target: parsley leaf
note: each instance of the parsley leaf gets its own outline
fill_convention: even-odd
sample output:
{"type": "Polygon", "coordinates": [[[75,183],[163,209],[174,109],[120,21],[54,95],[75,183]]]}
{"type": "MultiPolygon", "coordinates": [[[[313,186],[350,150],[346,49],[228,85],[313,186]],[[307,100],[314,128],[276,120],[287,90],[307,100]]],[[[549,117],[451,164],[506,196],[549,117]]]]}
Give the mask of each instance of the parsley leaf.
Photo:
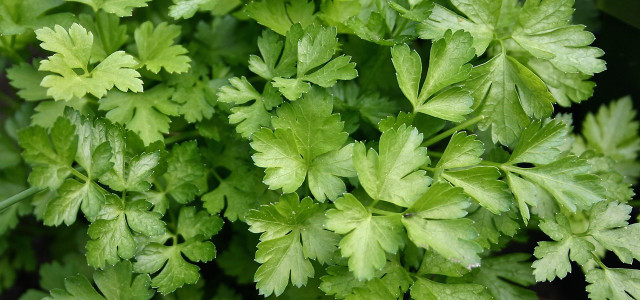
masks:
{"type": "Polygon", "coordinates": [[[407,45],[397,45],[392,48],[392,58],[401,90],[413,106],[414,112],[419,112],[443,119],[458,122],[464,120],[464,116],[472,112],[473,97],[456,85],[468,78],[472,67],[468,62],[473,58],[474,54],[471,35],[462,31],[456,31],[455,33],[447,32],[442,39],[435,41],[431,49],[428,71],[422,87],[418,92],[422,70],[420,56],[415,52],[411,53],[407,45]]]}
{"type": "Polygon", "coordinates": [[[98,292],[85,276],[79,274],[66,278],[64,283],[65,289],[57,288],[50,291],[50,296],[43,298],[48,300],[63,299],[111,300],[130,299],[130,298],[141,299],[151,299],[155,293],[150,287],[150,281],[149,276],[145,274],[133,276],[131,263],[127,262],[122,262],[112,267],[102,270],[96,271],[93,276],[94,281],[98,288],[98,292]]]}
{"type": "Polygon", "coordinates": [[[386,262],[385,252],[394,253],[404,245],[405,241],[400,216],[373,216],[352,194],[345,194],[340,198],[334,201],[336,208],[326,212],[327,217],[326,228],[344,236],[339,244],[342,256],[349,258],[349,268],[358,280],[369,280],[374,277],[375,271],[385,266],[386,262]]]}
{"type": "Polygon", "coordinates": [[[231,108],[232,113],[229,117],[229,122],[236,125],[236,131],[241,134],[244,138],[248,138],[262,127],[271,127],[271,110],[282,103],[282,99],[276,88],[270,83],[266,84],[262,94],[255,90],[245,77],[239,78],[235,77],[228,80],[231,85],[221,87],[218,94],[218,100],[222,102],[235,104],[236,106],[231,108]],[[249,103],[248,105],[240,105],[249,103]]]}
{"type": "Polygon", "coordinates": [[[134,36],[141,65],[145,66],[150,72],[157,73],[163,68],[170,73],[183,73],[189,70],[191,59],[185,55],[187,51],[182,45],[173,45],[173,40],[180,36],[180,26],[174,25],[170,25],[165,22],[161,23],[154,27],[153,23],[149,21],[140,25],[134,32],[134,36]]]}
{"type": "Polygon", "coordinates": [[[146,3],[152,0],[68,0],[66,1],[79,2],[91,6],[94,11],[103,10],[121,17],[131,16],[134,8],[145,7],[149,4],[146,3]]]}
{"type": "Polygon", "coordinates": [[[136,254],[136,261],[133,266],[135,271],[149,274],[159,272],[151,281],[151,285],[163,294],[169,294],[185,284],[195,284],[199,278],[199,267],[189,262],[207,262],[213,260],[216,255],[216,249],[213,243],[208,240],[222,228],[222,221],[219,217],[211,216],[204,211],[197,211],[195,207],[182,207],[178,219],[176,232],[166,234],[146,245],[136,254]],[[172,239],[173,244],[169,246],[164,245],[168,239],[172,239]],[[184,237],[184,242],[178,243],[178,236],[184,237]]]}
{"type": "Polygon", "coordinates": [[[264,181],[272,189],[282,188],[285,193],[293,192],[301,186],[307,176],[309,188],[317,200],[334,199],[346,190],[344,183],[339,177],[351,177],[355,176],[352,163],[352,144],[344,146],[348,136],[343,130],[343,125],[338,114],[332,114],[332,101],[327,94],[319,90],[314,89],[299,101],[282,105],[277,111],[277,116],[271,120],[274,131],[264,128],[254,134],[251,147],[258,152],[252,156],[256,166],[266,168],[266,173],[264,181]]]}
{"type": "Polygon", "coordinates": [[[147,236],[156,236],[164,234],[165,230],[165,224],[160,219],[162,215],[154,212],[148,212],[151,207],[151,203],[141,200],[131,202],[127,202],[112,194],[106,196],[106,202],[97,219],[89,227],[88,233],[91,240],[87,242],[87,260],[90,265],[99,268],[103,268],[108,265],[118,262],[121,258],[126,260],[134,257],[137,247],[132,232],[138,233],[147,236]]]}
{"type": "Polygon", "coordinates": [[[493,299],[484,286],[476,284],[445,284],[436,282],[422,278],[418,278],[411,288],[411,297],[414,299],[493,299]]]}
{"type": "Polygon", "coordinates": [[[441,177],[455,186],[463,188],[465,192],[481,205],[496,214],[507,211],[513,199],[509,192],[505,183],[498,179],[502,176],[497,168],[490,166],[478,166],[482,160],[480,157],[484,152],[483,144],[472,135],[468,135],[463,132],[457,132],[452,137],[440,160],[438,162],[435,168],[441,177]]]}
{"type": "Polygon", "coordinates": [[[286,35],[293,25],[299,23],[302,27],[306,27],[314,23],[315,19],[314,13],[315,7],[313,3],[305,0],[301,1],[281,0],[263,0],[261,1],[254,1],[250,3],[245,7],[244,11],[250,18],[254,19],[259,23],[282,35],[286,35]]]}
{"type": "Polygon", "coordinates": [[[126,93],[115,91],[108,94],[105,98],[101,99],[99,109],[107,111],[106,117],[113,122],[124,125],[128,129],[137,133],[147,145],[156,141],[164,140],[162,133],[168,133],[171,120],[168,116],[177,116],[179,112],[179,105],[170,100],[174,90],[163,85],[158,85],[143,93],[138,94],[126,93]]]}
{"type": "Polygon", "coordinates": [[[586,287],[587,290],[591,299],[624,299],[639,298],[640,294],[639,290],[640,272],[639,270],[629,269],[622,269],[607,268],[603,269],[591,269],[586,275],[586,280],[591,284],[586,287]]]}
{"type": "Polygon", "coordinates": [[[555,241],[553,242],[539,242],[534,254],[539,259],[533,263],[534,273],[537,281],[552,280],[556,277],[563,278],[572,270],[568,259],[584,264],[591,260],[596,245],[612,251],[625,263],[630,263],[635,259],[640,259],[640,245],[634,238],[640,228],[639,224],[628,225],[629,214],[631,210],[630,206],[613,202],[599,202],[593,206],[589,212],[589,226],[586,232],[576,232],[571,226],[570,219],[561,214],[557,215],[555,220],[545,220],[540,224],[540,228],[555,241]]]}
{"type": "Polygon", "coordinates": [[[283,292],[288,283],[290,278],[293,285],[298,287],[306,285],[307,279],[314,276],[314,269],[308,259],[316,259],[323,264],[331,261],[338,239],[336,235],[331,232],[324,230],[324,205],[316,204],[309,197],[299,200],[297,194],[288,194],[280,198],[278,203],[262,207],[258,210],[252,210],[246,217],[251,232],[262,233],[256,254],[256,261],[262,264],[256,272],[255,279],[261,294],[267,296],[273,293],[278,296],[283,292]]]}
{"type": "Polygon", "coordinates": [[[403,215],[402,222],[407,231],[409,239],[419,246],[425,248],[431,248],[446,258],[460,263],[471,268],[475,267],[481,261],[477,254],[482,249],[473,240],[478,236],[472,225],[473,221],[463,218],[467,213],[465,209],[470,205],[468,199],[460,188],[454,188],[445,183],[438,183],[431,186],[428,191],[410,206],[403,215]]]}
{"type": "Polygon", "coordinates": [[[367,151],[363,142],[356,143],[353,150],[353,162],[361,184],[370,196],[375,200],[383,200],[401,206],[408,207],[426,191],[431,180],[425,172],[417,169],[429,161],[425,147],[420,147],[422,136],[415,128],[402,125],[397,129],[390,129],[384,132],[380,139],[379,154],[373,149],[367,151]]]}
{"type": "Polygon", "coordinates": [[[108,91],[115,87],[122,91],[142,92],[142,82],[139,78],[140,74],[133,69],[137,64],[134,58],[122,51],[117,51],[111,54],[94,67],[90,68],[90,63],[93,46],[93,34],[75,22],[68,31],[57,24],[54,29],[44,28],[36,30],[36,36],[41,42],[41,48],[56,53],[41,62],[39,70],[55,73],[44,77],[41,86],[48,88],[47,95],[57,100],[70,100],[74,97],[84,97],[87,93],[99,98],[103,97],[108,91]]]}

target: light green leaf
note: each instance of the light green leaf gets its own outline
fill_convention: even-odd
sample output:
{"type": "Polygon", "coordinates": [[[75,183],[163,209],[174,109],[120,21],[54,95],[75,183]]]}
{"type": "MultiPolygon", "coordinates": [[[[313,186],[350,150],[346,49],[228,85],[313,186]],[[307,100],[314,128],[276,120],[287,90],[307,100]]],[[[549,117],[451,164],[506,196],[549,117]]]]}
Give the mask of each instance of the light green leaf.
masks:
{"type": "Polygon", "coordinates": [[[131,16],[134,8],[146,7],[148,4],[146,3],[152,0],[65,0],[67,1],[78,2],[83,3],[92,7],[95,12],[101,9],[109,13],[115,14],[120,17],[124,17],[131,16]]]}
{"type": "Polygon", "coordinates": [[[272,189],[282,188],[285,193],[293,192],[301,186],[308,174],[309,178],[309,188],[317,200],[334,199],[345,191],[346,187],[338,177],[351,177],[355,175],[348,150],[351,146],[344,146],[348,135],[343,131],[343,125],[338,114],[332,114],[332,103],[327,94],[315,89],[299,101],[282,105],[277,111],[277,116],[271,120],[275,131],[264,128],[254,134],[251,147],[258,152],[252,156],[256,166],[266,168],[266,173],[264,181],[272,189]]]}
{"type": "Polygon", "coordinates": [[[107,111],[106,117],[113,122],[124,125],[128,129],[136,132],[145,143],[149,144],[156,141],[163,140],[163,133],[168,133],[171,120],[168,116],[178,116],[179,105],[173,102],[170,99],[174,90],[163,85],[158,85],[153,88],[143,93],[138,94],[126,93],[115,91],[108,94],[105,98],[101,99],[99,109],[107,111]]]}
{"type": "Polygon", "coordinates": [[[252,233],[262,233],[256,254],[256,261],[262,264],[256,272],[255,279],[261,294],[267,296],[273,293],[277,296],[283,293],[290,279],[292,284],[298,287],[305,285],[308,279],[314,276],[314,271],[309,259],[318,259],[319,262],[324,263],[331,261],[338,240],[338,236],[324,229],[325,218],[324,213],[325,206],[316,204],[308,197],[299,201],[297,194],[287,194],[281,198],[279,202],[250,212],[246,218],[252,233]]]}
{"type": "Polygon", "coordinates": [[[137,50],[140,60],[140,64],[144,66],[153,73],[158,73],[162,67],[169,73],[183,73],[189,71],[191,59],[185,55],[188,51],[181,45],[174,45],[174,41],[180,34],[180,26],[174,25],[170,25],[165,22],[161,23],[154,27],[153,22],[147,21],[142,24],[135,30],[134,34],[137,50]]]}
{"type": "Polygon", "coordinates": [[[122,91],[142,92],[142,81],[138,72],[133,69],[137,64],[134,58],[122,51],[113,52],[89,72],[89,64],[93,47],[93,34],[78,24],[73,24],[68,31],[57,24],[54,29],[44,28],[36,30],[36,37],[42,42],[41,47],[46,50],[57,53],[40,63],[39,70],[55,73],[44,77],[40,86],[48,88],[47,95],[57,100],[70,100],[74,97],[82,97],[89,93],[99,98],[103,97],[108,91],[115,87],[122,91]],[[81,75],[77,74],[75,70],[81,70],[81,75]]]}
{"type": "Polygon", "coordinates": [[[385,266],[386,262],[386,253],[394,253],[404,245],[404,236],[399,216],[373,216],[352,194],[346,194],[334,202],[337,208],[327,211],[327,217],[326,228],[344,236],[339,244],[342,256],[349,258],[349,268],[358,280],[368,280],[374,277],[375,271],[385,266]]]}
{"type": "Polygon", "coordinates": [[[431,180],[424,172],[417,169],[428,161],[426,148],[420,146],[423,136],[414,128],[403,125],[396,129],[389,129],[382,134],[379,145],[379,155],[374,149],[366,150],[364,143],[356,143],[354,147],[353,162],[360,182],[369,195],[375,200],[382,200],[406,207],[410,206],[413,202],[425,192],[431,180]]]}

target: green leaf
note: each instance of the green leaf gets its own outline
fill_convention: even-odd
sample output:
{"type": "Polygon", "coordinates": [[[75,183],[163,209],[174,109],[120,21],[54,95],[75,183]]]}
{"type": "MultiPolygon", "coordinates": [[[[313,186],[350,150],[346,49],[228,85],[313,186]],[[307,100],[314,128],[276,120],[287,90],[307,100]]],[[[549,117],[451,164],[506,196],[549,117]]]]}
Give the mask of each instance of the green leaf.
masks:
{"type": "Polygon", "coordinates": [[[74,132],[74,127],[67,119],[59,118],[54,124],[49,134],[44,128],[37,126],[29,127],[20,131],[18,137],[20,144],[24,149],[22,157],[34,168],[29,176],[29,181],[33,186],[56,189],[62,184],[64,180],[71,172],[71,166],[76,155],[78,139],[74,132]]]}
{"type": "MultiPolygon", "coordinates": [[[[30,101],[36,101],[48,99],[47,93],[47,89],[39,85],[45,76],[45,74],[37,71],[37,68],[27,63],[19,63],[21,64],[16,64],[7,70],[7,77],[10,81],[11,86],[17,89],[17,94],[23,99],[30,101]]],[[[36,62],[35,65],[39,65],[39,62],[36,62]]]]}
{"type": "Polygon", "coordinates": [[[549,164],[556,160],[562,151],[560,147],[564,145],[569,129],[567,125],[559,121],[553,120],[545,124],[539,121],[532,122],[522,133],[507,163],[513,164],[518,163],[549,164]]]}
{"type": "Polygon", "coordinates": [[[533,264],[536,281],[552,280],[556,277],[564,278],[571,268],[568,258],[582,265],[593,259],[595,246],[613,251],[623,263],[631,264],[635,258],[637,261],[640,257],[640,245],[635,238],[640,230],[640,224],[627,225],[631,210],[630,206],[614,202],[599,202],[592,207],[588,214],[586,231],[574,228],[568,219],[563,215],[557,215],[555,220],[545,220],[540,224],[540,228],[556,242],[540,242],[535,251],[535,256],[539,259],[533,264]]]}
{"type": "Polygon", "coordinates": [[[538,75],[548,87],[549,91],[554,97],[559,105],[565,107],[569,107],[573,103],[579,103],[590,98],[593,94],[596,83],[588,80],[591,76],[579,73],[566,73],[559,70],[549,62],[541,59],[531,59],[526,64],[530,69],[538,75]]]}
{"type": "MultiPolygon", "coordinates": [[[[350,80],[358,76],[355,67],[355,63],[350,62],[351,57],[343,55],[332,59],[338,47],[337,32],[335,28],[327,28],[312,25],[304,29],[304,34],[298,38],[297,47],[297,69],[296,78],[277,77],[273,78],[273,85],[288,99],[293,101],[298,99],[304,94],[310,91],[311,83],[327,88],[336,84],[338,80],[350,80]]],[[[299,30],[299,24],[291,28],[293,38],[299,30]]],[[[288,35],[287,43],[292,42],[288,35]]]]}
{"type": "Polygon", "coordinates": [[[81,14],[79,18],[81,25],[94,35],[94,42],[91,57],[91,62],[104,60],[107,56],[119,50],[129,39],[126,26],[120,24],[120,18],[116,15],[100,12],[95,15],[95,20],[88,14],[81,14]]]}
{"type": "Polygon", "coordinates": [[[402,265],[397,261],[391,260],[379,271],[377,273],[375,278],[366,282],[361,286],[355,287],[350,294],[345,297],[346,300],[371,299],[397,299],[406,293],[413,281],[408,271],[404,269],[402,265]]]}
{"type": "Polygon", "coordinates": [[[351,159],[351,145],[344,145],[349,135],[343,131],[343,125],[338,114],[332,114],[332,100],[324,92],[315,89],[299,101],[282,105],[277,111],[277,116],[271,120],[274,131],[264,128],[254,134],[251,147],[258,152],[252,156],[256,166],[266,168],[266,173],[264,181],[272,189],[282,188],[283,192],[288,193],[294,192],[301,186],[308,174],[309,188],[317,200],[335,199],[347,189],[339,177],[351,177],[355,175],[351,159]]]}
{"type": "Polygon", "coordinates": [[[153,22],[147,21],[142,24],[135,30],[134,34],[137,50],[140,60],[140,64],[144,66],[153,73],[158,73],[162,67],[169,73],[183,73],[189,70],[191,59],[185,55],[188,51],[181,45],[174,45],[174,41],[180,34],[180,26],[174,25],[170,25],[165,22],[161,23],[154,27],[153,22]]]}
{"type": "Polygon", "coordinates": [[[539,298],[535,292],[526,288],[535,284],[535,279],[531,271],[530,255],[525,253],[514,253],[495,257],[482,258],[482,266],[467,275],[459,279],[452,279],[451,282],[459,283],[463,282],[477,284],[486,287],[490,295],[495,299],[529,299],[534,300],[539,298]]]}
{"type": "Polygon", "coordinates": [[[276,88],[271,84],[266,84],[262,94],[261,94],[251,85],[245,77],[228,79],[231,85],[221,87],[218,94],[218,101],[228,103],[232,103],[237,106],[231,108],[232,113],[229,117],[229,122],[236,125],[236,131],[241,134],[244,138],[249,138],[262,127],[270,127],[272,114],[269,112],[274,108],[282,103],[282,99],[276,88]],[[252,101],[254,102],[247,105],[242,105],[252,101]]]}
{"type": "Polygon", "coordinates": [[[471,219],[474,223],[474,226],[479,235],[476,241],[482,247],[486,249],[491,247],[491,244],[496,244],[500,242],[500,237],[505,236],[513,237],[517,232],[521,225],[515,220],[517,217],[513,209],[510,210],[499,215],[494,214],[487,209],[481,207],[474,212],[469,214],[467,218],[471,219]]]}
{"type": "Polygon", "coordinates": [[[51,0],[47,1],[33,0],[7,0],[0,3],[0,34],[7,36],[19,35],[28,30],[32,30],[47,26],[51,26],[54,24],[63,24],[68,27],[73,22],[74,16],[70,13],[63,13],[47,14],[47,12],[64,4],[64,0],[51,0]]]}
{"type": "Polygon", "coordinates": [[[640,137],[638,133],[640,126],[639,121],[634,121],[636,116],[636,112],[633,108],[632,100],[628,97],[624,97],[620,99],[600,108],[597,114],[588,114],[583,124],[582,134],[584,138],[586,146],[614,159],[616,163],[615,169],[621,174],[626,176],[631,179],[630,182],[635,182],[638,176],[640,165],[636,162],[640,149],[640,137]]]}
{"type": "Polygon", "coordinates": [[[548,117],[553,111],[553,104],[555,100],[540,78],[512,57],[500,54],[483,64],[475,67],[472,71],[470,79],[465,83],[466,88],[472,91],[475,101],[474,106],[477,112],[487,117],[479,126],[481,130],[491,129],[493,141],[509,145],[515,142],[523,130],[530,122],[529,118],[540,119],[548,117]]]}
{"type": "Polygon", "coordinates": [[[134,8],[146,7],[148,4],[146,3],[152,0],[65,0],[67,1],[78,2],[83,3],[92,7],[94,11],[103,10],[109,13],[115,14],[120,17],[124,17],[131,16],[134,8]]]}
{"type": "Polygon", "coordinates": [[[342,256],[349,258],[349,268],[358,280],[368,280],[374,277],[375,271],[385,266],[386,262],[385,253],[394,253],[405,244],[399,215],[393,216],[373,216],[352,194],[346,194],[334,202],[336,209],[332,209],[326,212],[327,217],[326,228],[344,236],[339,245],[342,256]]]}
{"type": "Polygon", "coordinates": [[[255,20],[260,24],[267,27],[281,35],[285,35],[294,24],[300,23],[303,28],[309,26],[315,22],[314,12],[315,8],[313,2],[303,1],[277,0],[264,0],[260,1],[254,1],[247,5],[244,10],[249,17],[255,20]]]}
{"type": "Polygon", "coordinates": [[[166,173],[162,176],[166,184],[162,191],[170,196],[177,202],[181,204],[185,204],[194,200],[196,196],[201,194],[206,187],[201,183],[206,176],[206,169],[204,164],[196,141],[189,141],[173,147],[167,159],[168,168],[166,173]]]}
{"type": "Polygon", "coordinates": [[[281,198],[279,202],[250,212],[246,218],[251,232],[262,233],[256,254],[256,261],[262,264],[256,272],[255,279],[261,294],[267,296],[274,294],[278,296],[285,290],[290,278],[292,284],[298,287],[305,285],[308,279],[314,276],[314,268],[308,259],[316,259],[323,264],[331,261],[338,240],[338,236],[324,229],[325,218],[324,214],[325,206],[316,204],[308,197],[299,201],[297,194],[287,194],[281,198]]]}
{"type": "Polygon", "coordinates": [[[414,111],[423,113],[443,119],[457,122],[465,120],[464,116],[472,112],[473,99],[468,93],[455,86],[469,77],[472,67],[468,62],[473,58],[472,38],[468,33],[461,31],[452,32],[448,31],[443,38],[435,41],[431,49],[428,71],[422,88],[418,91],[422,72],[420,56],[415,52],[411,53],[407,45],[397,45],[392,48],[392,58],[401,90],[413,105],[414,111]]]}
{"type": "Polygon", "coordinates": [[[111,300],[140,299],[144,300],[153,298],[154,292],[149,286],[151,280],[147,274],[133,275],[131,263],[127,262],[122,262],[103,270],[99,270],[95,272],[93,278],[98,288],[98,292],[85,276],[79,274],[66,278],[64,283],[65,289],[58,288],[51,290],[49,297],[43,298],[48,300],[63,299],[111,300]]]}
{"type": "Polygon", "coordinates": [[[100,182],[106,184],[112,189],[118,191],[128,191],[143,192],[150,189],[153,172],[160,162],[160,151],[148,151],[147,153],[142,145],[135,145],[136,141],[142,144],[141,139],[131,132],[125,132],[123,128],[118,126],[111,126],[107,132],[107,139],[113,152],[111,159],[114,167],[100,177],[100,182]]]}
{"type": "Polygon", "coordinates": [[[195,284],[199,278],[199,267],[190,262],[207,262],[213,260],[216,255],[216,249],[213,243],[208,240],[222,228],[222,221],[219,217],[211,216],[204,211],[196,211],[195,207],[181,207],[176,233],[166,234],[157,240],[146,245],[136,254],[136,262],[134,266],[134,271],[148,274],[159,272],[151,281],[151,285],[161,293],[165,295],[174,291],[185,284],[195,284]],[[173,243],[170,247],[164,245],[169,238],[173,239],[173,243]],[[178,244],[178,234],[184,238],[184,242],[178,244]]]}
{"type": "Polygon", "coordinates": [[[486,287],[476,284],[445,284],[439,283],[426,279],[418,278],[412,286],[411,289],[411,297],[414,299],[442,300],[469,299],[493,299],[487,291],[486,287]]]}
{"type": "Polygon", "coordinates": [[[177,116],[179,106],[170,100],[174,90],[163,85],[158,85],[153,88],[143,93],[138,94],[126,93],[115,91],[110,93],[104,98],[99,101],[99,109],[107,111],[106,117],[113,122],[124,125],[128,129],[136,132],[145,143],[149,144],[156,141],[163,140],[163,133],[168,133],[171,120],[169,116],[177,116]]]}
{"type": "Polygon", "coordinates": [[[507,186],[503,181],[499,180],[501,176],[500,172],[497,168],[489,166],[477,166],[465,169],[446,171],[442,173],[441,177],[455,186],[463,188],[465,193],[469,195],[481,205],[493,213],[497,214],[509,210],[513,198],[509,192],[507,186]]]}
{"type": "Polygon", "coordinates": [[[518,23],[511,37],[515,41],[533,56],[547,60],[560,70],[569,73],[579,72],[590,75],[606,70],[605,62],[599,58],[605,53],[600,49],[588,46],[596,39],[592,34],[586,30],[584,25],[569,25],[573,8],[574,0],[555,0],[551,1],[529,0],[523,6],[519,16],[518,23]]]}
{"type": "Polygon", "coordinates": [[[427,163],[428,159],[426,148],[420,146],[423,136],[414,128],[403,125],[396,129],[390,129],[382,133],[379,145],[379,154],[373,149],[367,151],[364,143],[355,143],[353,157],[354,166],[361,184],[370,196],[375,200],[381,200],[393,203],[400,206],[408,207],[425,192],[431,180],[419,167],[427,163]]]}
{"type": "Polygon", "coordinates": [[[454,188],[445,183],[439,183],[431,186],[428,191],[411,206],[403,215],[402,222],[407,231],[409,239],[420,247],[433,249],[446,258],[472,268],[479,264],[480,259],[477,253],[481,251],[480,246],[473,241],[477,236],[477,232],[473,228],[471,220],[463,218],[467,213],[465,209],[471,204],[461,188],[454,188]]]}
{"type": "Polygon", "coordinates": [[[473,47],[478,55],[483,54],[493,39],[494,28],[497,24],[502,4],[500,1],[483,1],[455,0],[451,2],[458,10],[467,16],[466,18],[460,16],[448,9],[438,4],[433,7],[428,16],[417,28],[420,37],[424,39],[437,39],[442,37],[447,30],[463,30],[470,33],[473,37],[473,47]]]}
{"type": "Polygon", "coordinates": [[[188,19],[194,16],[196,12],[201,11],[210,11],[214,9],[220,2],[219,0],[173,0],[174,4],[169,7],[169,16],[177,20],[181,18],[188,19]]]}
{"type": "Polygon", "coordinates": [[[106,203],[98,216],[98,220],[95,221],[90,225],[88,233],[91,240],[87,242],[87,260],[90,265],[97,268],[103,268],[107,265],[111,265],[117,263],[121,258],[127,260],[133,258],[136,253],[136,243],[132,232],[138,233],[148,236],[157,236],[165,233],[165,223],[159,219],[163,216],[155,212],[148,212],[151,208],[151,204],[143,200],[125,203],[125,201],[112,194],[106,195],[106,203]]]}
{"type": "Polygon", "coordinates": [[[625,299],[640,298],[640,271],[633,269],[623,269],[608,268],[604,269],[591,269],[586,275],[586,280],[591,284],[586,287],[591,299],[625,299]]]}
{"type": "Polygon", "coordinates": [[[570,155],[548,164],[529,168],[524,168],[512,166],[508,166],[502,167],[508,171],[520,175],[524,178],[540,186],[553,196],[558,203],[570,211],[574,212],[578,209],[584,209],[604,199],[602,197],[604,191],[597,176],[589,174],[590,166],[586,160],[570,155]]]}
{"type": "Polygon", "coordinates": [[[36,36],[38,40],[42,41],[41,48],[56,53],[40,63],[39,70],[55,73],[45,76],[40,85],[48,88],[47,95],[57,100],[70,100],[74,97],[82,97],[89,93],[100,99],[115,86],[122,91],[142,92],[142,81],[138,72],[133,69],[137,64],[134,58],[122,51],[117,51],[111,54],[90,70],[89,66],[93,45],[93,34],[81,26],[74,23],[68,31],[57,24],[54,29],[48,28],[36,29],[36,36]],[[80,69],[81,76],[75,72],[80,69]]]}

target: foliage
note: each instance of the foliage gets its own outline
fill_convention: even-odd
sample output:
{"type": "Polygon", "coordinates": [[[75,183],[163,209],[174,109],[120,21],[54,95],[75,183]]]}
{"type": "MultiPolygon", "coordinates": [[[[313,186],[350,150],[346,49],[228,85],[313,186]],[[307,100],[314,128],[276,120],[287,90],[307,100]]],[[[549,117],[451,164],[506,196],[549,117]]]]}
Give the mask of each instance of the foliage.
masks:
{"type": "Polygon", "coordinates": [[[571,272],[584,272],[591,299],[639,299],[640,273],[629,266],[640,259],[640,227],[632,217],[633,187],[640,177],[638,120],[630,97],[610,102],[587,116],[576,131],[570,114],[554,114],[554,106],[570,107],[591,98],[595,87],[590,77],[607,69],[600,49],[591,46],[595,38],[584,26],[572,23],[574,0],[433,1],[425,0],[372,1],[362,0],[163,0],[8,0],[0,4],[0,63],[10,83],[0,115],[0,200],[0,235],[0,293],[26,290],[20,285],[25,272],[40,271],[39,287],[29,286],[20,299],[238,299],[249,297],[316,299],[537,299],[532,284],[564,278],[571,272]],[[608,267],[611,256],[629,268],[608,267]]]}

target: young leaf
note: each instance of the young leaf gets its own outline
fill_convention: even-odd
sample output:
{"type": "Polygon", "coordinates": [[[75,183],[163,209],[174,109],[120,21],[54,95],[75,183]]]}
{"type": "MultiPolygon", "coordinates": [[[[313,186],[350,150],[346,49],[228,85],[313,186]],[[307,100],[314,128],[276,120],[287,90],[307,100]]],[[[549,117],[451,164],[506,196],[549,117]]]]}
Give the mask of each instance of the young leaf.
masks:
{"type": "MultiPolygon", "coordinates": [[[[332,58],[338,47],[337,32],[335,28],[327,28],[312,25],[304,29],[304,33],[299,39],[297,46],[297,69],[296,78],[280,77],[273,78],[273,85],[288,99],[293,101],[298,99],[304,94],[309,92],[311,87],[311,83],[327,88],[335,85],[338,80],[350,80],[358,76],[355,67],[355,63],[350,62],[351,57],[343,55],[333,59],[332,58]]],[[[299,25],[294,25],[290,31],[300,32],[299,25]]],[[[287,43],[291,42],[287,36],[287,43]]]]}
{"type": "Polygon", "coordinates": [[[418,93],[422,72],[420,56],[415,52],[411,53],[407,45],[397,45],[392,48],[392,58],[401,90],[413,105],[414,111],[423,113],[443,119],[458,122],[464,120],[464,116],[472,112],[471,108],[473,101],[472,97],[466,92],[455,86],[469,77],[472,66],[468,63],[473,57],[472,38],[467,32],[457,31],[455,33],[447,32],[442,39],[435,41],[431,49],[429,67],[424,83],[418,93]]]}
{"type": "Polygon", "coordinates": [[[343,132],[343,124],[337,114],[332,114],[332,103],[327,94],[315,89],[301,100],[281,106],[277,111],[278,116],[272,119],[274,131],[264,128],[254,134],[251,147],[258,152],[253,156],[254,164],[267,169],[264,181],[272,189],[282,188],[285,193],[292,193],[301,186],[307,176],[310,190],[317,200],[334,199],[346,190],[344,183],[339,177],[351,177],[355,175],[352,164],[352,145],[344,145],[347,139],[347,133],[343,132]]]}
{"type": "Polygon", "coordinates": [[[324,205],[315,204],[309,197],[299,200],[297,194],[288,194],[280,198],[279,202],[250,212],[246,218],[251,232],[262,233],[256,254],[256,261],[262,264],[256,272],[255,279],[261,294],[267,296],[273,294],[280,296],[288,284],[290,278],[293,285],[299,287],[306,284],[308,278],[313,277],[315,271],[308,259],[316,259],[322,263],[330,262],[339,238],[331,232],[324,230],[324,205]]]}
{"type": "Polygon", "coordinates": [[[180,34],[180,27],[175,25],[170,25],[165,22],[159,24],[154,28],[154,24],[149,21],[142,24],[135,30],[134,34],[137,50],[140,60],[140,64],[144,66],[153,73],[158,73],[162,67],[169,73],[183,73],[189,70],[191,59],[185,55],[187,51],[182,45],[174,45],[174,41],[180,34]]]}
{"type": "Polygon", "coordinates": [[[346,194],[335,201],[336,209],[327,210],[327,217],[326,228],[344,236],[339,245],[343,257],[349,257],[349,268],[358,280],[368,280],[374,277],[375,271],[385,266],[386,262],[386,253],[394,253],[405,244],[399,215],[393,216],[373,216],[352,194],[346,194]]]}
{"type": "Polygon", "coordinates": [[[122,51],[117,51],[111,54],[90,70],[89,66],[93,44],[93,34],[74,22],[68,31],[57,24],[54,29],[44,28],[36,30],[36,38],[41,41],[41,48],[56,53],[41,62],[39,70],[55,73],[44,77],[41,86],[48,88],[47,95],[57,100],[70,100],[74,97],[82,97],[89,93],[98,98],[102,97],[115,86],[122,91],[142,92],[142,81],[138,72],[133,69],[136,65],[135,59],[131,56],[122,51]],[[81,75],[77,74],[75,70],[81,70],[81,75]]]}
{"type": "Polygon", "coordinates": [[[367,151],[364,143],[356,143],[353,150],[353,162],[360,182],[369,195],[375,200],[381,200],[393,203],[400,206],[408,207],[426,191],[431,180],[424,172],[417,169],[428,162],[428,158],[426,148],[420,146],[423,136],[414,128],[403,125],[396,129],[390,129],[384,132],[380,138],[379,153],[372,149],[367,151]]]}

